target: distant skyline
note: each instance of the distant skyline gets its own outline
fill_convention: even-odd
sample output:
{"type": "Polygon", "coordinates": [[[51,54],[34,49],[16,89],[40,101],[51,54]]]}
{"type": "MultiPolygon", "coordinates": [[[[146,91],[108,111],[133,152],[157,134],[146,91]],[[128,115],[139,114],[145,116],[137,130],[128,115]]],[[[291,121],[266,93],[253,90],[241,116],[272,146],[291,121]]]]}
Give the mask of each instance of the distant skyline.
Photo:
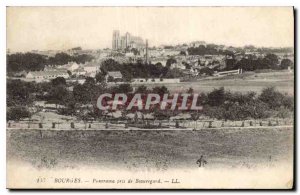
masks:
{"type": "Polygon", "coordinates": [[[21,52],[35,50],[64,50],[79,46],[85,49],[96,49],[111,48],[112,44],[112,36],[113,30],[118,30],[122,33],[128,32],[136,36],[139,36],[149,41],[149,46],[170,45],[186,43],[194,41],[204,41],[208,43],[223,44],[229,46],[238,46],[253,45],[259,47],[293,47],[294,43],[294,34],[293,7],[173,7],[7,7],[7,47],[12,52],[21,52]]]}

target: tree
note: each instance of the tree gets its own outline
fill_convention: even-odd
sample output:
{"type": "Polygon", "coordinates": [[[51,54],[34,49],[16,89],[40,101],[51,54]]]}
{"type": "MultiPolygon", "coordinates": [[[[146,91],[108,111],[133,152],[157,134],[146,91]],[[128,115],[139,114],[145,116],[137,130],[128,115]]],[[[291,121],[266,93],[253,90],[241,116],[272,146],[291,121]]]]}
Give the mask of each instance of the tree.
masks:
{"type": "Polygon", "coordinates": [[[219,106],[224,103],[225,99],[225,92],[224,87],[222,87],[218,89],[214,89],[213,91],[208,94],[208,104],[212,106],[219,106]]]}
{"type": "Polygon", "coordinates": [[[34,83],[30,83],[19,80],[7,80],[7,106],[23,105],[24,106],[28,105],[32,103],[34,99],[34,97],[32,93],[36,91],[35,90],[36,88],[34,83]]]}
{"type": "Polygon", "coordinates": [[[152,90],[152,92],[160,95],[169,94],[168,88],[164,86],[160,87],[154,87],[152,90]]]}
{"type": "Polygon", "coordinates": [[[69,62],[73,61],[72,57],[66,53],[62,52],[55,54],[55,56],[54,57],[50,57],[49,60],[49,64],[56,65],[63,65],[68,63],[69,62]]]}
{"type": "Polygon", "coordinates": [[[119,88],[119,92],[122,93],[131,93],[133,90],[132,86],[129,84],[120,84],[119,88]]]}
{"type": "Polygon", "coordinates": [[[83,64],[87,62],[91,61],[95,58],[93,56],[85,54],[81,54],[83,55],[78,55],[72,56],[72,60],[79,64],[83,64]]]}
{"type": "Polygon", "coordinates": [[[188,94],[193,94],[194,92],[193,88],[190,87],[187,91],[188,94]]]}
{"type": "Polygon", "coordinates": [[[85,104],[89,102],[90,102],[91,98],[90,97],[91,91],[88,91],[86,87],[84,85],[78,84],[74,86],[73,91],[73,95],[76,102],[80,103],[85,104]]]}
{"type": "Polygon", "coordinates": [[[232,70],[237,68],[236,61],[235,59],[226,59],[225,64],[226,62],[226,70],[232,70]]]}
{"type": "Polygon", "coordinates": [[[176,68],[172,69],[168,69],[166,74],[165,75],[166,78],[179,78],[184,76],[184,74],[180,69],[176,68]]]}
{"type": "Polygon", "coordinates": [[[172,58],[169,58],[166,63],[166,67],[168,67],[169,68],[172,64],[177,63],[176,59],[172,58]]]}
{"type": "Polygon", "coordinates": [[[114,81],[114,77],[110,76],[108,76],[107,81],[108,82],[113,82],[114,81]]]}
{"type": "Polygon", "coordinates": [[[268,54],[264,57],[263,62],[263,64],[264,68],[275,69],[277,69],[278,68],[279,60],[277,55],[273,54],[268,54]]]}
{"type": "Polygon", "coordinates": [[[101,63],[101,67],[100,69],[102,73],[106,75],[108,71],[119,71],[120,65],[118,62],[112,59],[108,59],[106,60],[101,63]]]}
{"type": "Polygon", "coordinates": [[[51,80],[51,84],[54,86],[62,85],[66,85],[66,81],[65,78],[61,77],[57,77],[57,78],[51,80]]]}
{"type": "Polygon", "coordinates": [[[15,106],[13,107],[7,108],[7,120],[11,120],[18,121],[23,118],[28,118],[32,115],[31,114],[26,107],[20,106],[15,106]]]}
{"type": "Polygon", "coordinates": [[[101,72],[98,72],[95,77],[97,83],[101,83],[105,82],[105,74],[101,72]]]}
{"type": "Polygon", "coordinates": [[[211,69],[207,67],[200,69],[199,73],[202,74],[209,75],[210,76],[214,74],[214,71],[211,69]]]}
{"type": "Polygon", "coordinates": [[[287,69],[289,67],[293,67],[293,62],[289,59],[284,59],[281,61],[280,68],[283,69],[287,69]]]}
{"type": "Polygon", "coordinates": [[[17,53],[15,54],[7,55],[7,71],[10,72],[26,70],[29,71],[34,71],[43,70],[45,65],[46,63],[47,65],[47,57],[43,55],[32,53],[17,53]]]}
{"type": "Polygon", "coordinates": [[[184,55],[185,57],[186,53],[185,51],[184,51],[180,51],[179,55],[184,55]]]}
{"type": "Polygon", "coordinates": [[[148,91],[146,86],[144,85],[139,86],[136,90],[136,93],[146,94],[148,91]]]}
{"type": "Polygon", "coordinates": [[[69,70],[67,70],[68,75],[71,76],[72,76],[72,72],[69,70]]]}
{"type": "Polygon", "coordinates": [[[130,93],[134,90],[133,89],[131,85],[126,83],[127,84],[121,84],[118,86],[113,87],[111,88],[111,92],[116,93],[126,93],[124,94],[129,93],[130,93]]]}
{"type": "Polygon", "coordinates": [[[68,90],[67,92],[66,86],[62,85],[57,85],[59,86],[54,86],[50,89],[48,97],[48,102],[53,103],[57,105],[59,104],[64,105],[65,105],[66,101],[65,103],[65,98],[68,94],[68,90]]]}
{"type": "Polygon", "coordinates": [[[43,55],[27,52],[29,53],[19,53],[8,55],[7,56],[7,72],[24,71],[22,70],[29,71],[39,71],[44,69],[45,65],[63,65],[68,63],[69,62],[74,61],[78,63],[84,63],[93,59],[93,56],[85,54],[81,55],[71,56],[65,53],[61,52],[62,53],[57,53],[54,57],[50,57],[43,55]]]}
{"type": "Polygon", "coordinates": [[[94,78],[90,77],[87,77],[85,80],[84,85],[88,87],[90,89],[95,86],[96,83],[94,78]]]}
{"type": "Polygon", "coordinates": [[[277,91],[276,91],[274,87],[270,87],[263,89],[262,92],[259,97],[260,100],[265,103],[272,109],[277,109],[281,106],[284,99],[284,95],[277,91]]]}

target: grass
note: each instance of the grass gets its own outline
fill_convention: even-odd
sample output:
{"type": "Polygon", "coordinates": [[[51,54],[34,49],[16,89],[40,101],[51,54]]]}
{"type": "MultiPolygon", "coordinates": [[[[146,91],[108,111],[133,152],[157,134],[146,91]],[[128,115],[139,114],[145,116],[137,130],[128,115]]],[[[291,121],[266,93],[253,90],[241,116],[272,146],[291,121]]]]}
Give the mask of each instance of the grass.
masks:
{"type": "MultiPolygon", "coordinates": [[[[195,81],[177,83],[169,84],[171,83],[163,84],[152,84],[146,87],[153,88],[151,87],[161,86],[165,85],[169,90],[169,91],[173,93],[178,92],[186,92],[189,88],[193,88],[195,92],[199,93],[203,92],[205,93],[210,92],[214,89],[218,88],[223,87],[227,90],[235,92],[239,92],[246,93],[250,91],[255,91],[253,92],[260,93],[265,87],[274,87],[278,90],[283,93],[287,93],[293,96],[294,88],[294,77],[293,73],[288,72],[284,71],[276,71],[278,72],[258,73],[250,72],[246,72],[240,75],[233,75],[222,77],[210,77],[210,79],[202,79],[195,81]]],[[[140,86],[140,84],[132,86],[140,86]]]]}
{"type": "Polygon", "coordinates": [[[100,168],[105,168],[135,170],[166,170],[174,168],[188,167],[189,168],[198,167],[197,160],[202,156],[208,163],[204,166],[208,168],[221,167],[235,167],[244,166],[249,168],[262,164],[266,164],[292,158],[293,144],[293,128],[284,128],[280,129],[251,129],[229,130],[216,130],[210,129],[198,131],[175,130],[159,131],[154,130],[148,131],[139,130],[137,131],[108,130],[84,131],[43,131],[42,137],[39,130],[8,130],[7,137],[7,160],[19,160],[28,162],[37,168],[75,168],[83,165],[96,166],[100,168]]]}

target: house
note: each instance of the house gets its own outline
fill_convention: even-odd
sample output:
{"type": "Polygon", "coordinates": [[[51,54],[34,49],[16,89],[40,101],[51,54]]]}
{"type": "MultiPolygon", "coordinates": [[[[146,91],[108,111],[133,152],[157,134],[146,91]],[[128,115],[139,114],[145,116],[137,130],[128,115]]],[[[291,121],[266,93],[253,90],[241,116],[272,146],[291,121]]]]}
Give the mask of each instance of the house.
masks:
{"type": "Polygon", "coordinates": [[[73,71],[73,75],[79,76],[83,75],[83,76],[87,73],[83,68],[79,68],[73,71]]]}
{"type": "Polygon", "coordinates": [[[187,69],[182,71],[185,75],[194,76],[198,76],[199,74],[199,72],[197,68],[190,68],[192,69],[187,69]]]}
{"type": "Polygon", "coordinates": [[[96,72],[92,72],[88,73],[88,72],[84,75],[87,77],[93,77],[93,79],[96,75],[96,72]]]}
{"type": "Polygon", "coordinates": [[[109,77],[113,78],[113,80],[118,79],[122,79],[123,78],[121,72],[119,71],[111,71],[107,73],[106,78],[106,82],[107,82],[109,77]]]}
{"type": "Polygon", "coordinates": [[[17,77],[26,77],[27,73],[27,72],[23,70],[24,71],[21,71],[14,73],[14,76],[17,77]]]}
{"type": "Polygon", "coordinates": [[[243,73],[242,69],[238,69],[236,70],[224,71],[215,73],[214,76],[226,76],[231,75],[242,74],[243,73]]]}
{"type": "Polygon", "coordinates": [[[67,69],[67,70],[72,72],[73,73],[77,68],[78,70],[79,66],[76,62],[70,62],[67,64],[63,66],[67,69]]]}
{"type": "Polygon", "coordinates": [[[84,71],[86,71],[88,73],[96,73],[99,69],[99,67],[95,65],[86,65],[84,66],[83,67],[84,71]]]}
{"type": "Polygon", "coordinates": [[[110,71],[112,72],[108,72],[107,75],[113,77],[115,79],[119,79],[117,78],[122,79],[123,78],[121,72],[119,71],[110,71]]]}
{"type": "Polygon", "coordinates": [[[68,75],[67,71],[31,71],[26,75],[26,79],[32,79],[36,81],[37,82],[45,82],[58,77],[62,77],[66,79],[69,78],[69,73],[68,75]]]}
{"type": "MultiPolygon", "coordinates": [[[[67,82],[68,83],[76,83],[83,84],[85,81],[85,79],[73,78],[72,79],[68,79],[67,82]]],[[[70,88],[69,88],[70,91],[73,91],[73,87],[72,89],[70,88]]]]}
{"type": "Polygon", "coordinates": [[[180,83],[180,79],[178,78],[153,78],[149,79],[145,78],[134,78],[132,81],[132,83],[137,84],[149,84],[153,83],[151,84],[160,83],[180,83]]]}
{"type": "Polygon", "coordinates": [[[186,68],[186,67],[182,62],[179,62],[171,64],[170,69],[174,69],[175,68],[183,70],[187,69],[186,68]]]}

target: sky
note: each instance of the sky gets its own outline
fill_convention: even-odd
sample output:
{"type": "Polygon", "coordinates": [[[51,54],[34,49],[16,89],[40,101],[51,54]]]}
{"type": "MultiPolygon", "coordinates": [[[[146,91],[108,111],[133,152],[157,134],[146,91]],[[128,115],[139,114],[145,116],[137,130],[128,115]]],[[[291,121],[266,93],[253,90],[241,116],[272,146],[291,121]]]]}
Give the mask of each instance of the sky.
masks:
{"type": "Polygon", "coordinates": [[[188,7],[7,7],[7,48],[14,52],[23,52],[33,50],[63,50],[80,46],[84,49],[94,49],[111,48],[112,42],[112,34],[113,30],[120,30],[121,35],[128,31],[133,35],[140,36],[144,39],[148,39],[149,46],[158,46],[164,44],[169,44],[188,43],[192,41],[204,41],[208,43],[223,44],[229,46],[235,46],[254,45],[260,47],[293,47],[294,43],[294,32],[293,7],[287,7],[188,7]]]}

